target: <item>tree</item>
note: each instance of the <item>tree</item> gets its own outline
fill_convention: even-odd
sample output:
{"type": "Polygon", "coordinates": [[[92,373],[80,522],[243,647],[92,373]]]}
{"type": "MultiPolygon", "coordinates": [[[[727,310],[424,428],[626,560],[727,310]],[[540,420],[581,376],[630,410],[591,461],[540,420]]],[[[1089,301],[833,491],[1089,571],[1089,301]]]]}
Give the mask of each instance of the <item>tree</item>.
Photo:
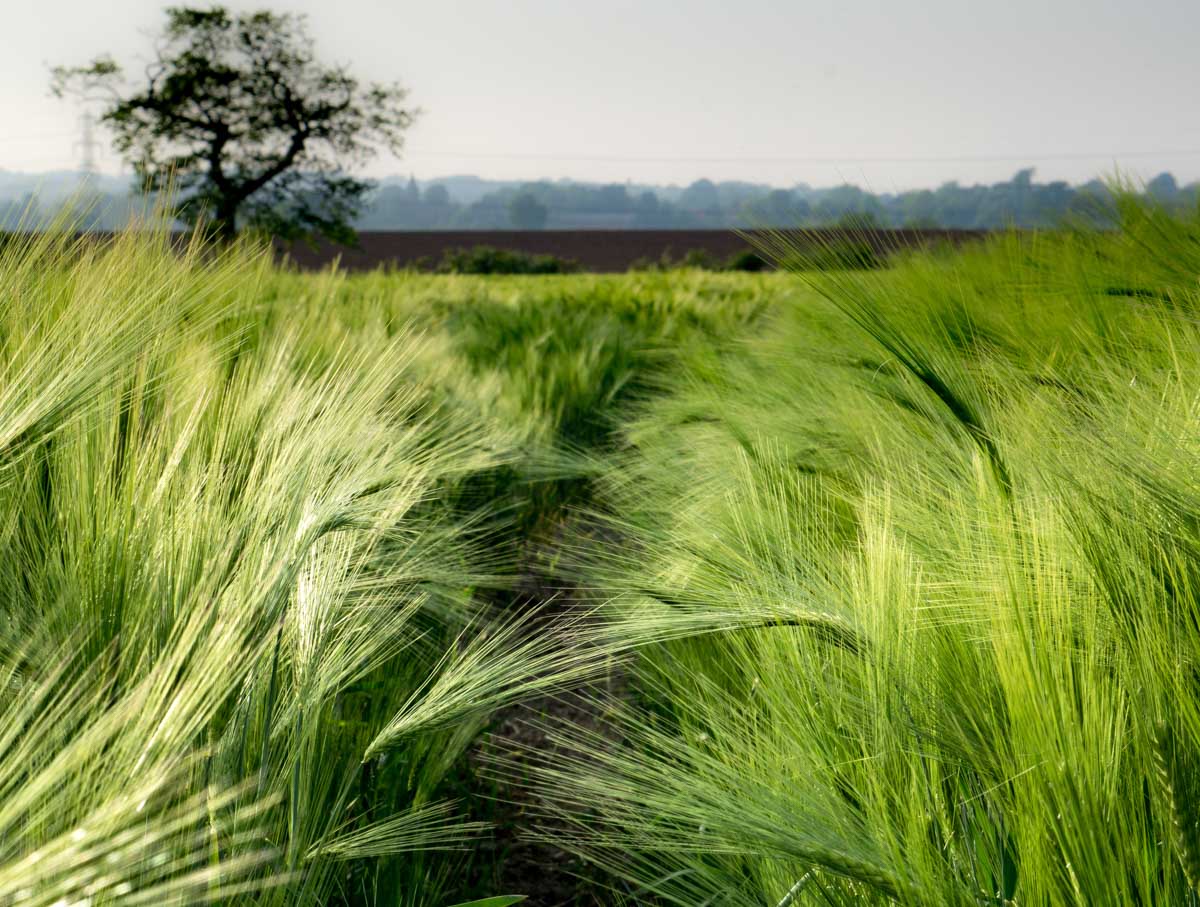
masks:
{"type": "Polygon", "coordinates": [[[1168,172],[1159,174],[1146,184],[1146,194],[1157,201],[1168,202],[1174,201],[1179,191],[1178,183],[1172,174],[1168,172]]]}
{"type": "Polygon", "coordinates": [[[438,207],[447,207],[451,205],[452,201],[449,192],[445,186],[440,184],[436,184],[425,190],[423,200],[426,205],[438,207]]]}
{"type": "Polygon", "coordinates": [[[706,212],[718,211],[720,207],[717,189],[714,183],[707,179],[700,179],[689,185],[682,194],[679,201],[679,207],[687,211],[706,212]]]}
{"type": "Polygon", "coordinates": [[[791,191],[784,189],[775,189],[745,208],[749,220],[754,226],[771,227],[796,227],[806,219],[811,212],[807,201],[794,195],[791,191]]]}
{"type": "Polygon", "coordinates": [[[812,212],[814,220],[818,223],[826,225],[856,226],[862,228],[876,225],[882,220],[882,206],[877,197],[856,186],[845,184],[823,192],[812,212]]]}
{"type": "Polygon", "coordinates": [[[510,220],[515,228],[525,230],[540,230],[545,227],[548,217],[548,208],[540,202],[532,192],[524,191],[516,194],[509,203],[509,210],[510,220]]]}
{"type": "Polygon", "coordinates": [[[209,225],[220,239],[231,239],[243,225],[286,238],[320,234],[341,242],[353,242],[352,220],[363,206],[370,184],[349,174],[384,148],[398,154],[417,111],[404,105],[408,93],[399,85],[362,84],[343,67],[318,64],[303,16],[260,11],[235,16],[223,8],[168,7],[166,25],[156,44],[154,57],[135,89],[126,83],[120,66],[110,57],[100,57],[86,67],[53,69],[53,90],[56,95],[105,93],[108,105],[100,120],[114,133],[116,148],[133,167],[143,190],[177,192],[176,215],[188,223],[209,225]]]}

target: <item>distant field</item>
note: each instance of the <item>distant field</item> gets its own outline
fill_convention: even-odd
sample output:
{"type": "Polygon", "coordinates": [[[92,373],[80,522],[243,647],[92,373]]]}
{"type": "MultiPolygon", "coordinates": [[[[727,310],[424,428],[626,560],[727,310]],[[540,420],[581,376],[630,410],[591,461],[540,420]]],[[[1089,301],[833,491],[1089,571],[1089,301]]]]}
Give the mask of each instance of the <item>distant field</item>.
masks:
{"type": "Polygon", "coordinates": [[[80,246],[52,234],[12,238],[0,251],[0,777],[0,904],[452,905],[493,895],[528,895],[532,904],[922,905],[1196,904],[1200,890],[1200,226],[1126,199],[1123,232],[1012,234],[851,270],[809,246],[774,248],[791,269],[753,275],[684,270],[507,278],[278,269],[269,250],[187,248],[145,233],[80,246]]]}
{"type": "MultiPolygon", "coordinates": [[[[292,262],[304,269],[321,269],[336,259],[348,270],[368,270],[382,266],[400,267],[437,264],[447,251],[486,246],[534,255],[548,255],[576,262],[582,270],[601,273],[622,272],[639,263],[656,263],[666,258],[680,263],[688,253],[704,253],[715,263],[724,263],[740,253],[752,252],[752,244],[736,232],[724,230],[547,230],[539,231],[479,231],[361,232],[359,249],[348,249],[323,242],[314,248],[299,242],[281,249],[292,262]]],[[[985,237],[984,231],[957,230],[813,230],[804,232],[813,243],[864,242],[877,251],[884,252],[926,245],[958,245],[985,237]]]]}
{"type": "MultiPolygon", "coordinates": [[[[322,271],[336,262],[341,271],[361,272],[379,269],[433,271],[444,265],[448,255],[490,248],[532,257],[545,257],[570,265],[577,272],[605,274],[696,265],[721,270],[740,256],[753,254],[761,232],[744,234],[723,230],[570,230],[502,231],[359,232],[357,248],[326,241],[274,243],[275,259],[305,272],[322,271]]],[[[956,248],[988,238],[989,231],[928,229],[910,230],[808,229],[787,232],[797,249],[858,248],[882,260],[899,253],[928,248],[956,248]]],[[[115,237],[111,232],[91,232],[82,235],[105,244],[115,237]]],[[[0,247],[29,234],[0,231],[0,247]]],[[[187,248],[189,234],[175,233],[171,241],[177,248],[187,248]]]]}

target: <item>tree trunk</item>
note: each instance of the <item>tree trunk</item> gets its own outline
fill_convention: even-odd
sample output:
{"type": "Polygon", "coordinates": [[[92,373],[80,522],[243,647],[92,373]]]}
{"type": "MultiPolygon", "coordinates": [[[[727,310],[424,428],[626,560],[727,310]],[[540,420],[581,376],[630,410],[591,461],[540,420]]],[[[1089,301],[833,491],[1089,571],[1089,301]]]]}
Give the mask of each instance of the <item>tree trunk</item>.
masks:
{"type": "Polygon", "coordinates": [[[216,229],[216,237],[221,243],[226,244],[231,242],[236,238],[237,232],[236,220],[237,206],[224,204],[218,208],[214,221],[216,229]]]}

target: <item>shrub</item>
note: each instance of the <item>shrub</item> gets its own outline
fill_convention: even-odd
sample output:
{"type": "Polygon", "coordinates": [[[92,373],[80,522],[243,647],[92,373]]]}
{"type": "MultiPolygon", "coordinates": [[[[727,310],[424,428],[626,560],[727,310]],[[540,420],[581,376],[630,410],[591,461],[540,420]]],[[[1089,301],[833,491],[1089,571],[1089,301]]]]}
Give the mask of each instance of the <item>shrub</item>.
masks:
{"type": "Polygon", "coordinates": [[[575,262],[550,255],[537,255],[486,246],[477,246],[469,250],[457,249],[447,251],[436,269],[441,273],[488,275],[542,275],[571,273],[580,270],[575,262]]]}
{"type": "Polygon", "coordinates": [[[756,252],[748,250],[733,255],[726,263],[723,270],[734,272],[760,272],[768,269],[768,263],[756,252]]]}
{"type": "Polygon", "coordinates": [[[719,261],[713,253],[704,249],[691,249],[681,258],[676,258],[668,247],[656,261],[646,257],[639,258],[630,264],[628,271],[668,271],[681,268],[689,268],[717,272],[723,271],[736,272],[760,272],[769,268],[768,263],[754,251],[748,250],[736,253],[723,262],[719,261]]]}

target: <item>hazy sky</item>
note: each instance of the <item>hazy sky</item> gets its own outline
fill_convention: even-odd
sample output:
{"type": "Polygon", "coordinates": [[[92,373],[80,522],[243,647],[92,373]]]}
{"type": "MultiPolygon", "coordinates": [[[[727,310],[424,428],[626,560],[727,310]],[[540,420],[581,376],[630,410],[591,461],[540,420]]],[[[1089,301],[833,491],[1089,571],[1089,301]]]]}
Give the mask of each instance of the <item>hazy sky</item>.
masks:
{"type": "MultiPolygon", "coordinates": [[[[1121,167],[1148,176],[1168,168],[1183,180],[1200,179],[1200,110],[1195,93],[1200,77],[1200,0],[673,0],[436,0],[280,0],[276,3],[233,1],[228,6],[305,12],[324,57],[349,63],[366,78],[403,81],[424,111],[402,160],[383,159],[373,173],[413,172],[420,178],[468,172],[496,178],[570,177],[589,180],[687,183],[698,177],[825,185],[848,181],[881,190],[1005,179],[1020,166],[1036,166],[1039,179],[1083,180],[1121,167]]],[[[46,170],[73,166],[79,109],[47,97],[47,66],[56,63],[81,63],[106,50],[129,64],[144,56],[164,4],[147,0],[4,0],[0,38],[0,169],[46,170]]],[[[120,164],[106,155],[101,168],[115,173],[120,164]]]]}

